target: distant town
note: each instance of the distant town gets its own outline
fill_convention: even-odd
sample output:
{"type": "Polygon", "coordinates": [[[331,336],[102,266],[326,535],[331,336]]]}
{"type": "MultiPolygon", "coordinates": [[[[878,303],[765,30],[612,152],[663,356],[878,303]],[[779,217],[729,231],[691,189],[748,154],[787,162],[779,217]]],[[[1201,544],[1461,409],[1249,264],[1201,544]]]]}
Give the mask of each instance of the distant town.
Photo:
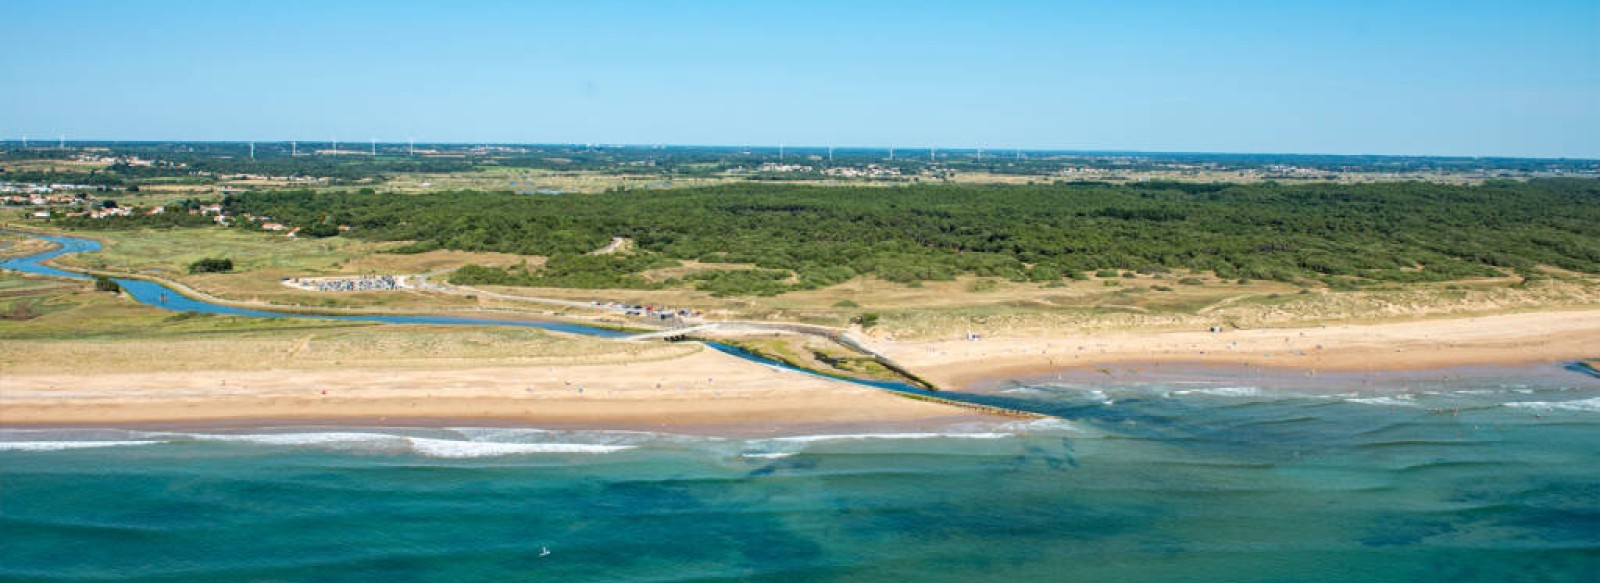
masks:
{"type": "Polygon", "coordinates": [[[890,184],[928,182],[980,183],[1189,181],[1194,182],[1371,182],[1416,181],[1459,183],[1578,176],[1600,177],[1600,160],[1559,159],[1040,151],[1030,150],[850,148],[556,145],[499,145],[301,142],[85,142],[61,140],[43,145],[11,139],[0,143],[0,194],[8,205],[48,206],[75,202],[50,196],[119,192],[153,192],[229,195],[249,190],[338,187],[403,192],[446,189],[558,194],[637,188],[667,188],[747,181],[890,184]]]}

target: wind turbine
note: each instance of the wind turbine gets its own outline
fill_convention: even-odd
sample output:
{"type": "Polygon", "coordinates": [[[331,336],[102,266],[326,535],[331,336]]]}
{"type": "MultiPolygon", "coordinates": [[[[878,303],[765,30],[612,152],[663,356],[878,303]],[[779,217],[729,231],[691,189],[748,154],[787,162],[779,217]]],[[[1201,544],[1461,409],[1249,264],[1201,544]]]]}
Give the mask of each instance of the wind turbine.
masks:
{"type": "Polygon", "coordinates": [[[255,153],[255,146],[253,141],[249,141],[249,157],[252,162],[256,160],[255,153]]]}
{"type": "Polygon", "coordinates": [[[371,139],[371,156],[376,157],[376,145],[375,139],[371,139]]]}
{"type": "Polygon", "coordinates": [[[337,155],[338,151],[338,146],[337,137],[333,138],[331,143],[332,145],[331,151],[331,155],[337,155]]]}
{"type": "Polygon", "coordinates": [[[888,160],[893,162],[895,153],[894,150],[894,146],[891,144],[888,149],[888,160]]]}
{"type": "Polygon", "coordinates": [[[828,159],[830,163],[834,162],[834,148],[831,144],[828,149],[828,159]]]}
{"type": "Polygon", "coordinates": [[[295,140],[291,140],[291,157],[297,157],[297,143],[295,140]]]}
{"type": "Polygon", "coordinates": [[[408,138],[408,156],[414,156],[414,138],[408,138]]]}
{"type": "Polygon", "coordinates": [[[930,163],[936,162],[936,151],[935,147],[930,146],[930,163]]]}

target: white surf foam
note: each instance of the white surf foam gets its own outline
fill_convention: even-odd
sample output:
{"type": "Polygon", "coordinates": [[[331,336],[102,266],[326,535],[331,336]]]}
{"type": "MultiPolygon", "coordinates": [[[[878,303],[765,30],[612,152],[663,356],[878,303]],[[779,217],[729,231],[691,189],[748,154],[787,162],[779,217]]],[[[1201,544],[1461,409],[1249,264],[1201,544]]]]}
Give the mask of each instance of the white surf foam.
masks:
{"type": "Polygon", "coordinates": [[[0,441],[0,451],[55,451],[75,449],[147,445],[165,443],[161,441],[8,441],[0,441]]]}
{"type": "Polygon", "coordinates": [[[1189,389],[1174,391],[1171,394],[1178,395],[1200,395],[1226,397],[1257,397],[1263,394],[1262,390],[1256,387],[1244,386],[1238,387],[1217,387],[1198,389],[1189,389]]]}
{"type": "MultiPolygon", "coordinates": [[[[574,453],[597,454],[632,449],[632,445],[571,443],[535,443],[479,439],[453,439],[422,437],[373,432],[293,432],[286,433],[238,434],[180,434],[184,437],[201,441],[215,441],[279,446],[324,447],[339,449],[367,449],[409,451],[423,456],[445,458],[467,458],[544,453],[574,453]]],[[[548,434],[541,431],[521,431],[509,433],[488,433],[499,437],[525,437],[548,434]]]]}
{"type": "Polygon", "coordinates": [[[304,433],[222,434],[180,434],[184,437],[202,441],[213,441],[251,443],[264,445],[307,446],[387,442],[398,443],[406,437],[398,435],[366,432],[310,432],[304,433]]]}
{"type": "Polygon", "coordinates": [[[1342,399],[1346,402],[1360,404],[1384,406],[1401,406],[1412,407],[1417,406],[1410,395],[1399,395],[1394,397],[1388,396],[1382,396],[1359,398],[1350,398],[1342,399]]]}
{"type": "Polygon", "coordinates": [[[515,443],[464,441],[424,438],[406,438],[412,451],[424,456],[443,458],[471,458],[540,453],[571,453],[594,454],[609,453],[633,448],[633,446],[566,443],[515,443]]]}
{"type": "Polygon", "coordinates": [[[747,453],[741,454],[741,457],[756,459],[778,459],[790,457],[797,454],[794,452],[776,452],[774,453],[747,453]]]}
{"type": "Polygon", "coordinates": [[[914,440],[946,438],[951,439],[1001,439],[1014,436],[1012,433],[1002,432],[943,433],[924,432],[920,433],[895,433],[849,434],[794,436],[773,438],[772,441],[782,442],[805,443],[832,441],[875,440],[914,440]]]}
{"type": "Polygon", "coordinates": [[[1503,405],[1508,407],[1547,410],[1560,410],[1590,412],[1600,412],[1600,397],[1569,401],[1541,401],[1519,402],[1508,402],[1503,405]]]}
{"type": "Polygon", "coordinates": [[[1015,433],[1020,432],[1083,432],[1081,427],[1065,419],[1049,417],[1023,421],[1013,421],[1000,424],[995,428],[1003,431],[1015,433]]]}

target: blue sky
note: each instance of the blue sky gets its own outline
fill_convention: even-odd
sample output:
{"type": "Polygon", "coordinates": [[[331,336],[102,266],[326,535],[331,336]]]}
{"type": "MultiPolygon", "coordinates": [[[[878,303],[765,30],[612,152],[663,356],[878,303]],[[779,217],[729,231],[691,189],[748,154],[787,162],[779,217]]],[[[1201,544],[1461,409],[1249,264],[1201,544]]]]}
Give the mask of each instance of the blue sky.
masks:
{"type": "Polygon", "coordinates": [[[1600,0],[1395,1],[805,2],[422,2],[310,1],[234,2],[11,0],[1,2],[0,135],[92,139],[301,140],[585,143],[752,144],[1120,150],[1600,157],[1600,0]]]}

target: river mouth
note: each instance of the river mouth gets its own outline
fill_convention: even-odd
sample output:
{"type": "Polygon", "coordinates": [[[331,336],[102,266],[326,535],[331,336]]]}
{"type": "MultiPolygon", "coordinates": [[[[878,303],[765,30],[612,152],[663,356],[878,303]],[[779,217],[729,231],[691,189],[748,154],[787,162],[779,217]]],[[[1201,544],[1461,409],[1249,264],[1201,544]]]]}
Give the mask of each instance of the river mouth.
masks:
{"type": "Polygon", "coordinates": [[[940,397],[1049,413],[1063,418],[922,428],[869,422],[859,427],[817,427],[777,435],[712,428],[699,432],[448,419],[390,427],[351,419],[301,420],[275,425],[244,420],[72,427],[0,427],[0,538],[8,545],[0,579],[58,578],[140,580],[370,580],[404,572],[442,580],[518,579],[541,567],[543,580],[658,579],[666,572],[685,580],[764,580],[1091,581],[1270,580],[1348,583],[1363,581],[1590,581],[1597,567],[1596,484],[1600,482],[1600,378],[1583,366],[1408,372],[1381,379],[1347,376],[1130,364],[996,385],[983,394],[939,393],[940,397]]]}
{"type": "MultiPolygon", "coordinates": [[[[1050,390],[1051,378],[1014,381],[977,392],[930,390],[902,381],[860,379],[801,367],[761,355],[735,345],[711,340],[695,340],[723,354],[779,370],[887,391],[911,398],[931,400],[988,413],[1029,417],[1054,417],[1120,423],[1147,421],[1127,405],[1158,397],[1154,394],[1128,394],[1122,399],[1099,399],[1099,385],[1124,384],[1132,379],[1094,378],[1056,379],[1069,381],[1059,387],[1082,397],[1062,398],[1058,395],[1043,399],[1028,391],[1050,390]]],[[[536,328],[561,333],[618,340],[629,336],[631,332],[565,321],[496,319],[453,316],[356,314],[345,315],[256,310],[217,304],[186,296],[160,283],[138,279],[114,278],[128,296],[140,303],[171,311],[265,318],[295,318],[395,324],[494,326],[536,328]]],[[[42,262],[71,253],[93,252],[104,248],[100,242],[78,237],[21,233],[56,243],[58,247],[44,252],[0,261],[0,268],[36,275],[87,279],[91,276],[47,266],[42,262]]],[[[1570,363],[1557,373],[1580,385],[1599,376],[1589,368],[1570,363]]],[[[1390,399],[1392,390],[1370,391],[1357,382],[1346,382],[1348,390],[1362,393],[1351,398],[1390,399]]],[[[1194,371],[1173,370],[1173,379],[1157,375],[1145,380],[1158,384],[1193,375],[1194,371]]],[[[1286,379],[1277,379],[1263,384],[1287,387],[1286,379]]],[[[1326,386],[1335,379],[1323,379],[1317,384],[1326,386]]],[[[1449,376],[1447,371],[1436,374],[1449,376]]]]}
{"type": "MultiPolygon", "coordinates": [[[[495,326],[535,328],[554,332],[609,339],[620,339],[632,336],[632,332],[572,322],[551,320],[524,320],[425,315],[336,314],[253,309],[219,304],[185,295],[161,283],[141,279],[113,278],[127,296],[142,304],[176,312],[267,318],[291,318],[398,324],[495,326]]],[[[962,401],[957,395],[927,390],[906,382],[859,379],[801,367],[763,356],[731,344],[709,340],[696,341],[730,356],[776,369],[893,392],[918,398],[940,398],[962,401]]],[[[55,243],[59,247],[39,253],[0,261],[0,268],[28,274],[89,280],[87,274],[60,269],[44,264],[51,259],[72,253],[91,253],[103,249],[103,244],[95,240],[69,236],[19,232],[24,235],[55,243]]]]}

